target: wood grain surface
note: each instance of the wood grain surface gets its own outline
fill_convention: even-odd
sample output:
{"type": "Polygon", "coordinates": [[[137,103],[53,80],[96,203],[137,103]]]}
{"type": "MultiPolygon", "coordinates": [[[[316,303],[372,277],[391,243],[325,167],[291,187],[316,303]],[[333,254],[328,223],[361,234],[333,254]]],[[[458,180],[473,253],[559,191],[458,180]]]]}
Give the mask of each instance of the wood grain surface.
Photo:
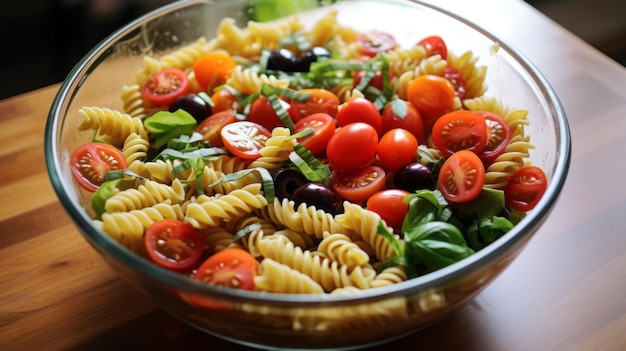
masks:
{"type": "MultiPolygon", "coordinates": [[[[569,119],[573,142],[573,153],[569,177],[553,212],[522,253],[504,273],[467,305],[434,326],[372,350],[400,349],[527,350],[617,350],[626,348],[626,230],[623,224],[626,213],[625,161],[626,149],[626,70],[521,1],[515,0],[494,0],[476,1],[432,0],[437,4],[470,19],[497,33],[530,58],[546,76],[560,97],[569,119]]],[[[55,85],[0,101],[0,264],[0,350],[107,350],[118,349],[193,350],[202,348],[214,350],[250,350],[193,329],[160,310],[118,279],[78,232],[59,203],[48,179],[43,154],[43,136],[48,111],[59,85],[55,85]]]]}

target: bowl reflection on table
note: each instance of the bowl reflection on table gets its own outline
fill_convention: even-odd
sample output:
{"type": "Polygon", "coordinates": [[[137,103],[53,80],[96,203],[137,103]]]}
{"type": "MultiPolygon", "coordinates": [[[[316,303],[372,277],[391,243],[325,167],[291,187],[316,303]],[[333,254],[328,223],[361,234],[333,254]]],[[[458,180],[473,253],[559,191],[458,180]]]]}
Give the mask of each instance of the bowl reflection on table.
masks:
{"type": "Polygon", "coordinates": [[[77,112],[81,106],[104,106],[121,111],[120,87],[131,83],[147,54],[157,57],[194,42],[200,37],[213,38],[223,17],[233,17],[243,28],[249,19],[248,1],[223,1],[203,2],[191,1],[171,4],[147,15],[118,30],[89,52],[75,67],[57,94],[50,112],[45,141],[46,158],[53,185],[62,203],[86,239],[110,265],[117,274],[160,307],[186,322],[204,331],[235,342],[258,347],[313,349],[322,348],[350,349],[380,343],[409,334],[434,323],[471,299],[504,270],[518,254],[548,215],[564,182],[569,162],[570,143],[566,117],[553,91],[543,77],[528,60],[497,37],[462,19],[429,5],[408,1],[348,1],[330,5],[339,9],[339,21],[349,26],[365,30],[381,28],[394,34],[400,43],[409,45],[419,38],[436,33],[445,38],[451,50],[472,51],[487,68],[487,94],[508,105],[527,109],[530,123],[525,130],[535,146],[531,153],[531,161],[544,169],[550,181],[547,191],[535,209],[502,238],[468,258],[432,273],[387,287],[367,290],[349,296],[268,294],[217,288],[160,268],[123,247],[95,227],[90,216],[89,194],[75,185],[69,170],[69,155],[80,145],[90,140],[90,133],[77,131],[81,120],[77,112]]]}

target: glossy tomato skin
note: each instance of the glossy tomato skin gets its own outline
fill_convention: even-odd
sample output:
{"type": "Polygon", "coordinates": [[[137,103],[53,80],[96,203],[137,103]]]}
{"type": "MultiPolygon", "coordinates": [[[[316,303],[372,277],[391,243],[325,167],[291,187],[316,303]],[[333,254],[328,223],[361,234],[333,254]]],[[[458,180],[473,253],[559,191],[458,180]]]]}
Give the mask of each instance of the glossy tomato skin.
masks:
{"type": "Polygon", "coordinates": [[[220,89],[216,91],[211,95],[211,99],[214,105],[211,108],[213,113],[224,111],[234,111],[238,110],[238,105],[237,98],[230,90],[225,88],[226,89],[220,89]]]}
{"type": "Polygon", "coordinates": [[[446,159],[440,169],[437,184],[437,186],[446,200],[452,203],[464,203],[472,200],[478,196],[484,186],[485,172],[482,162],[474,152],[466,150],[462,150],[456,152],[446,159]]]}
{"type": "Polygon", "coordinates": [[[154,105],[165,106],[169,105],[180,96],[184,95],[188,92],[189,86],[189,81],[185,72],[178,69],[171,68],[160,71],[153,74],[143,83],[141,90],[143,97],[154,105]]]}
{"type": "Polygon", "coordinates": [[[417,139],[419,143],[423,143],[424,137],[424,129],[421,115],[412,104],[405,100],[395,99],[386,105],[383,110],[381,115],[382,119],[382,132],[383,134],[395,128],[401,128],[407,130],[417,139]]]}
{"type": "Polygon", "coordinates": [[[487,165],[491,164],[497,157],[504,153],[512,137],[510,126],[502,117],[494,113],[488,112],[479,112],[485,119],[488,130],[488,141],[484,148],[479,152],[477,154],[483,161],[487,165]]]}
{"type": "Polygon", "coordinates": [[[460,71],[453,67],[449,66],[444,69],[443,77],[449,80],[455,88],[455,94],[459,99],[463,99],[467,90],[467,85],[463,75],[460,71]]]}
{"type": "Polygon", "coordinates": [[[424,38],[417,43],[422,46],[426,49],[426,56],[428,57],[433,56],[437,54],[441,55],[442,59],[447,59],[447,52],[448,54],[447,46],[445,42],[441,37],[436,35],[432,35],[424,38]]]}
{"type": "Polygon", "coordinates": [[[370,164],[375,159],[378,142],[378,133],[371,125],[361,122],[356,122],[344,126],[338,129],[330,139],[327,145],[326,154],[331,169],[344,171],[357,169],[370,164]]]}
{"type": "Polygon", "coordinates": [[[220,132],[222,140],[227,149],[234,155],[243,159],[249,160],[253,160],[260,157],[260,151],[271,136],[271,132],[261,125],[257,123],[249,121],[238,121],[225,125],[220,132]]]}
{"type": "Polygon", "coordinates": [[[384,188],[386,183],[386,172],[380,166],[370,165],[361,168],[348,171],[334,171],[331,180],[332,187],[338,195],[347,200],[357,203],[363,203],[371,196],[384,188]]]}
{"type": "Polygon", "coordinates": [[[332,92],[324,89],[310,88],[298,90],[299,92],[309,94],[308,100],[304,101],[291,100],[290,103],[291,107],[288,112],[294,121],[296,121],[310,115],[317,113],[326,113],[335,118],[337,114],[339,103],[339,98],[332,92]]]}
{"type": "Polygon", "coordinates": [[[302,131],[308,128],[313,128],[314,133],[305,137],[297,139],[298,142],[309,150],[312,154],[318,154],[324,151],[330,139],[334,135],[336,127],[334,119],[327,113],[316,113],[305,117],[297,122],[294,129],[294,134],[302,131]]]}
{"type": "Polygon", "coordinates": [[[412,103],[423,117],[428,116],[439,116],[452,110],[454,106],[456,95],[455,86],[446,78],[434,75],[420,75],[412,80],[407,89],[407,100],[412,103]]]}
{"type": "MultiPolygon", "coordinates": [[[[382,72],[380,71],[376,71],[373,77],[369,82],[368,86],[370,86],[382,91],[383,89],[383,79],[382,72]]],[[[368,72],[362,71],[358,71],[353,73],[353,76],[354,86],[358,86],[361,82],[363,78],[367,73],[368,72]]]]}
{"type": "Polygon", "coordinates": [[[381,115],[374,103],[364,98],[358,97],[350,100],[342,104],[339,108],[336,119],[339,126],[342,127],[351,123],[362,122],[369,124],[380,134],[382,131],[382,120],[381,115]]]}
{"type": "Polygon", "coordinates": [[[376,56],[379,53],[388,51],[393,49],[397,46],[397,42],[395,38],[389,33],[382,31],[373,30],[366,33],[361,34],[357,37],[357,41],[361,44],[360,47],[360,53],[367,56],[372,57],[376,56]]]}
{"type": "Polygon", "coordinates": [[[508,183],[504,190],[506,203],[512,208],[519,211],[530,211],[535,207],[547,189],[547,177],[541,168],[534,166],[526,166],[521,168],[510,178],[508,183]]]}
{"type": "MultiPolygon", "coordinates": [[[[277,127],[284,127],[285,125],[280,119],[276,112],[272,107],[270,101],[266,97],[262,96],[252,102],[247,118],[247,120],[261,125],[270,131],[277,127]]],[[[288,113],[293,123],[297,123],[297,119],[289,113],[291,107],[289,103],[283,100],[279,100],[282,106],[288,113]]]]}
{"type": "Polygon", "coordinates": [[[445,156],[451,155],[455,152],[462,150],[468,150],[478,154],[487,144],[489,137],[488,132],[489,132],[484,115],[478,112],[463,110],[458,110],[446,114],[437,119],[432,129],[432,142],[441,153],[445,156]]]}
{"type": "Polygon", "coordinates": [[[409,208],[409,204],[404,202],[404,198],[411,193],[398,189],[386,189],[378,192],[371,196],[367,201],[367,209],[376,213],[384,220],[387,225],[391,226],[394,230],[399,231],[402,225],[405,216],[409,208]]]}
{"type": "Polygon", "coordinates": [[[210,92],[216,87],[225,83],[230,76],[233,70],[236,66],[236,62],[227,54],[220,52],[212,52],[203,55],[194,62],[193,69],[195,79],[204,90],[210,92]]]}
{"type": "Polygon", "coordinates": [[[194,228],[190,224],[171,219],[165,219],[156,222],[147,228],[144,237],[145,246],[148,256],[153,262],[162,267],[171,270],[182,271],[187,269],[194,265],[201,257],[204,249],[203,241],[194,228]]]}
{"type": "Polygon", "coordinates": [[[83,189],[94,193],[102,183],[107,172],[128,168],[127,162],[122,152],[113,146],[108,144],[92,142],[83,145],[76,149],[72,154],[70,158],[70,168],[75,179],[83,189]]]}
{"type": "Polygon", "coordinates": [[[213,114],[201,122],[195,129],[195,131],[203,135],[203,141],[209,142],[211,146],[218,147],[224,146],[224,144],[221,135],[221,130],[225,125],[238,121],[233,111],[229,110],[218,112],[213,114]]]}
{"type": "Polygon", "coordinates": [[[210,284],[244,290],[254,290],[254,278],[258,273],[258,263],[254,257],[248,252],[242,249],[236,248],[228,248],[214,254],[204,261],[200,266],[194,276],[195,279],[210,284]]]}
{"type": "Polygon", "coordinates": [[[406,165],[416,160],[417,155],[418,143],[417,139],[407,130],[401,128],[397,128],[389,131],[383,135],[379,142],[377,149],[377,154],[380,161],[385,168],[386,169],[393,172],[406,165]]]}

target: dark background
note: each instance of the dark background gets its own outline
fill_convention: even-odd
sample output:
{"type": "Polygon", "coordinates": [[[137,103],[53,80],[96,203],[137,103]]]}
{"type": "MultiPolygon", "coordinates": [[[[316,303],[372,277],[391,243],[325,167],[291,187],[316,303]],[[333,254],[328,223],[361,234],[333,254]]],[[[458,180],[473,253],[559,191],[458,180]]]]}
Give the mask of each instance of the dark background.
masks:
{"type": "MultiPolygon", "coordinates": [[[[116,29],[141,15],[171,1],[167,0],[20,0],[12,2],[10,9],[5,8],[0,15],[0,31],[3,45],[0,55],[0,75],[3,81],[0,85],[0,99],[15,95],[62,81],[73,67],[88,50],[116,29]]],[[[622,64],[626,66],[626,0],[526,0],[531,4],[559,23],[622,64]]]]}

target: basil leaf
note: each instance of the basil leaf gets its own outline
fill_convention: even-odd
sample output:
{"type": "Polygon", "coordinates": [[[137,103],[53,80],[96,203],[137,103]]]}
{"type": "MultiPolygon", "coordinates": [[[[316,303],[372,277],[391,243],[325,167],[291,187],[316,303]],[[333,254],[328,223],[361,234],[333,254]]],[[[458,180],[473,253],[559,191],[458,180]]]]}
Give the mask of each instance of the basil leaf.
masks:
{"type": "Polygon", "coordinates": [[[401,229],[403,233],[407,232],[419,225],[419,224],[436,220],[439,212],[440,206],[438,199],[432,191],[428,190],[420,190],[414,194],[408,195],[405,199],[405,201],[409,202],[409,209],[404,219],[401,229]]]}
{"type": "Polygon", "coordinates": [[[159,149],[167,144],[172,139],[184,135],[190,135],[193,133],[197,123],[193,116],[187,112],[179,108],[176,112],[162,111],[157,112],[144,120],[144,125],[155,139],[154,148],[159,149]]]}
{"type": "Polygon", "coordinates": [[[467,246],[455,244],[443,241],[435,240],[421,240],[423,241],[412,242],[409,246],[407,243],[407,254],[418,259],[429,271],[435,271],[459,261],[473,254],[473,250],[467,246]]]}
{"type": "Polygon", "coordinates": [[[514,225],[511,221],[503,217],[495,216],[491,218],[483,218],[476,220],[468,227],[467,234],[467,239],[470,247],[471,247],[475,250],[479,250],[490,244],[512,229],[514,225]]]}
{"type": "Polygon", "coordinates": [[[97,219],[101,219],[102,214],[106,211],[105,208],[105,203],[109,198],[123,190],[131,188],[134,184],[136,180],[135,178],[114,178],[114,179],[103,182],[93,194],[91,200],[91,206],[94,212],[97,219]]]}

